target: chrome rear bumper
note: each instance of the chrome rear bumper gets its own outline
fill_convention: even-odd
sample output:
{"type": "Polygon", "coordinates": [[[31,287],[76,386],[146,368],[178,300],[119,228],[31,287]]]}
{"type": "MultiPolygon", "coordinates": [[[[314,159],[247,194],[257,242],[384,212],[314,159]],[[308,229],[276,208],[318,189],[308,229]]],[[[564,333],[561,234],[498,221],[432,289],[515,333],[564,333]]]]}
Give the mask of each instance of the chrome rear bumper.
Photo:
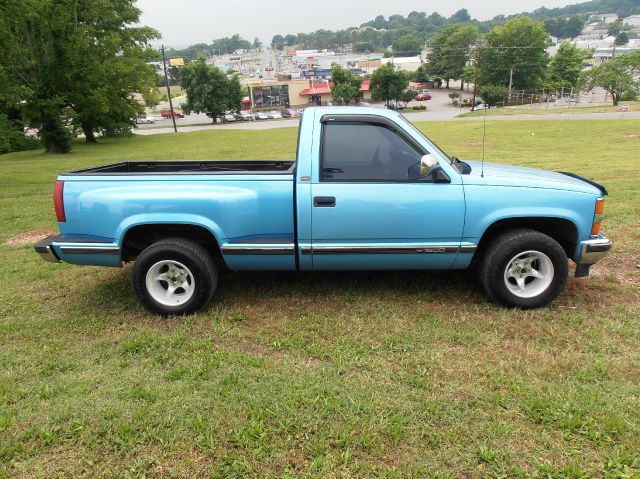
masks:
{"type": "Polygon", "coordinates": [[[37,243],[34,247],[35,251],[39,254],[42,259],[46,261],[55,263],[60,262],[59,258],[56,255],[51,246],[56,236],[50,236],[37,243]]]}

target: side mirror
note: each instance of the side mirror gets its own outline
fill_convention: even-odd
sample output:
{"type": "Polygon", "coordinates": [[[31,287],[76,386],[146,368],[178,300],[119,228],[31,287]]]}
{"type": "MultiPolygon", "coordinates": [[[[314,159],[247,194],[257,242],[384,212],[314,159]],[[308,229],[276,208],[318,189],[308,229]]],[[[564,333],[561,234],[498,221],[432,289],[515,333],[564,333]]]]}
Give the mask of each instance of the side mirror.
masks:
{"type": "Polygon", "coordinates": [[[429,175],[435,168],[439,166],[439,161],[435,156],[431,154],[426,155],[422,156],[420,164],[420,175],[425,176],[429,175]]]}

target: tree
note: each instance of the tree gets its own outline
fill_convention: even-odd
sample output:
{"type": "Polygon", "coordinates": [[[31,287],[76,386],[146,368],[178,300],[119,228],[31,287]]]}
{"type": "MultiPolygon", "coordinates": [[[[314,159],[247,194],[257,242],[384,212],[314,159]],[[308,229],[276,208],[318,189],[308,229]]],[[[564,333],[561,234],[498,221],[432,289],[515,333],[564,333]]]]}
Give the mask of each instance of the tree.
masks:
{"type": "Polygon", "coordinates": [[[467,91],[470,84],[472,83],[475,85],[477,74],[477,68],[473,65],[466,65],[460,77],[462,84],[467,83],[467,91]]]}
{"type": "Polygon", "coordinates": [[[4,73],[9,81],[10,88],[19,101],[21,113],[28,124],[38,129],[46,150],[51,153],[65,153],[71,149],[71,136],[62,116],[96,118],[106,122],[107,111],[119,121],[132,111],[132,95],[146,84],[146,77],[152,70],[146,66],[148,41],[158,35],[154,30],[138,26],[140,10],[135,7],[135,0],[106,0],[99,2],[87,0],[61,0],[44,2],[39,0],[4,0],[0,5],[0,65],[6,66],[4,73]],[[118,77],[124,73],[124,80],[118,77]]]}
{"type": "Polygon", "coordinates": [[[371,84],[372,98],[377,101],[384,101],[388,104],[389,100],[398,100],[402,98],[402,94],[408,85],[408,79],[402,72],[396,71],[393,64],[389,62],[376,70],[371,77],[371,84]]]}
{"type": "Polygon", "coordinates": [[[360,94],[361,78],[357,75],[335,63],[332,63],[332,80],[334,85],[332,89],[332,98],[335,102],[347,105],[358,98],[360,94]]]}
{"type": "Polygon", "coordinates": [[[229,37],[225,37],[213,40],[213,41],[210,47],[210,50],[217,54],[227,54],[232,53],[237,50],[250,50],[252,46],[252,43],[236,34],[232,35],[234,36],[229,37]]]}
{"type": "Polygon", "coordinates": [[[615,38],[615,43],[617,46],[621,46],[625,45],[630,42],[629,41],[629,37],[628,33],[623,31],[623,32],[618,33],[615,38]]]}
{"type": "Polygon", "coordinates": [[[544,23],[545,30],[552,36],[560,38],[573,38],[579,35],[583,28],[585,21],[584,15],[576,15],[568,18],[558,18],[558,17],[545,20],[544,23]]]}
{"type": "Polygon", "coordinates": [[[585,52],[570,42],[563,42],[560,46],[556,54],[551,61],[548,72],[548,86],[552,88],[570,87],[577,87],[584,64],[585,56],[585,52]]]}
{"type": "Polygon", "coordinates": [[[420,54],[423,45],[421,40],[416,35],[412,34],[406,34],[399,37],[393,44],[393,51],[395,55],[400,56],[416,56],[420,54]]]}
{"type": "Polygon", "coordinates": [[[468,9],[463,8],[453,14],[450,20],[454,23],[466,23],[471,21],[471,18],[467,10],[468,9]]]}
{"type": "Polygon", "coordinates": [[[262,48],[263,44],[262,43],[258,37],[255,37],[253,43],[252,42],[252,47],[254,50],[258,50],[262,48]]]}
{"type": "Polygon", "coordinates": [[[144,105],[137,96],[152,100],[156,94],[157,75],[154,70],[147,62],[155,58],[158,54],[147,45],[149,41],[158,36],[157,31],[144,27],[130,27],[126,25],[138,20],[140,11],[132,5],[128,8],[120,2],[112,5],[118,9],[116,22],[101,2],[87,2],[86,6],[79,14],[79,24],[76,31],[82,37],[77,42],[76,54],[79,68],[71,81],[72,90],[69,95],[69,100],[74,113],[73,124],[83,130],[87,142],[96,142],[94,131],[103,130],[108,137],[130,132],[136,118],[144,112],[144,105]],[[84,20],[96,18],[102,33],[97,39],[92,35],[93,27],[84,20]]]}
{"type": "Polygon", "coordinates": [[[451,79],[460,79],[465,67],[469,60],[469,52],[471,45],[478,40],[480,33],[477,27],[472,25],[452,25],[442,29],[431,41],[431,51],[428,57],[427,69],[431,75],[446,80],[447,88],[451,79]]]}
{"type": "Polygon", "coordinates": [[[640,80],[637,79],[640,74],[640,52],[634,52],[603,63],[595,67],[583,75],[583,81],[588,91],[590,91],[596,87],[600,87],[604,89],[612,96],[613,104],[617,105],[622,97],[628,94],[632,96],[640,94],[640,80]]]}
{"type": "Polygon", "coordinates": [[[183,111],[187,114],[193,111],[199,113],[205,113],[212,117],[214,124],[218,117],[228,110],[238,111],[241,107],[242,91],[237,77],[228,78],[218,67],[207,65],[203,56],[183,67],[182,86],[187,94],[187,101],[183,106],[183,111]]]}
{"type": "Polygon", "coordinates": [[[513,89],[534,89],[540,86],[544,77],[549,60],[546,50],[548,42],[548,34],[545,30],[542,22],[537,22],[525,17],[520,17],[515,19],[507,21],[504,25],[495,27],[486,35],[486,46],[481,49],[481,57],[479,67],[480,84],[501,85],[505,86],[509,85],[511,71],[513,71],[513,89]]]}
{"type": "Polygon", "coordinates": [[[284,47],[285,43],[284,38],[282,35],[278,34],[274,36],[273,36],[272,40],[271,45],[273,49],[280,50],[284,47]]]}
{"type": "Polygon", "coordinates": [[[429,81],[429,77],[427,65],[422,64],[415,72],[414,75],[414,81],[420,83],[425,83],[429,81]]]}
{"type": "Polygon", "coordinates": [[[508,89],[506,87],[499,85],[482,85],[478,87],[478,96],[480,96],[486,104],[490,106],[494,106],[503,102],[508,93],[508,89]]]}

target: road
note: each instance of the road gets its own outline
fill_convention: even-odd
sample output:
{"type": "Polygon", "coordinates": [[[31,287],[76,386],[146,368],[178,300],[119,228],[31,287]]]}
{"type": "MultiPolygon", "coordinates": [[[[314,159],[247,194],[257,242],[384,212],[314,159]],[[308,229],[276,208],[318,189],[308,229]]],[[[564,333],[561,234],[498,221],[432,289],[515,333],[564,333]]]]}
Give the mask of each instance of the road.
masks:
{"type": "MultiPolygon", "coordinates": [[[[223,124],[213,124],[210,118],[203,114],[191,114],[182,119],[176,119],[179,132],[187,132],[214,129],[259,130],[293,127],[298,127],[298,119],[269,120],[223,124]]],[[[428,121],[482,121],[484,117],[473,117],[461,118],[457,116],[469,110],[456,108],[451,106],[447,90],[434,90],[432,100],[422,103],[427,105],[428,111],[414,111],[408,110],[405,114],[406,118],[413,122],[428,121]]],[[[627,119],[640,119],[640,112],[634,111],[626,113],[615,112],[601,113],[569,113],[529,114],[504,116],[489,116],[488,120],[495,121],[548,120],[604,120],[627,119]]],[[[150,135],[167,133],[173,131],[172,122],[168,120],[159,120],[151,125],[142,125],[133,132],[139,135],[150,135]]],[[[465,97],[470,97],[470,93],[462,92],[465,97]]],[[[418,103],[413,101],[409,106],[418,103]]]]}

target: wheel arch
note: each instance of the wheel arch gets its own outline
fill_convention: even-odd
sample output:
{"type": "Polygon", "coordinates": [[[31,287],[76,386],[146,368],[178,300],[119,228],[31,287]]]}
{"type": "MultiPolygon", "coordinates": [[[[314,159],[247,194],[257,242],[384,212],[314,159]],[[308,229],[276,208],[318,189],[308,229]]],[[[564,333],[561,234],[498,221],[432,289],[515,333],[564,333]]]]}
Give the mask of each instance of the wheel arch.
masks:
{"type": "Polygon", "coordinates": [[[577,225],[570,219],[558,217],[536,216],[531,217],[514,217],[502,218],[493,222],[486,228],[481,237],[474,256],[474,261],[481,259],[492,239],[504,232],[510,230],[524,228],[531,229],[547,235],[554,239],[560,244],[568,258],[573,259],[579,239],[579,231],[577,225]]]}
{"type": "Polygon", "coordinates": [[[188,239],[197,242],[206,248],[212,255],[217,264],[226,266],[220,247],[220,243],[214,232],[202,224],[194,223],[156,222],[149,222],[129,225],[122,233],[120,244],[122,261],[134,261],[137,256],[147,247],[156,242],[169,237],[179,237],[188,239]]]}

